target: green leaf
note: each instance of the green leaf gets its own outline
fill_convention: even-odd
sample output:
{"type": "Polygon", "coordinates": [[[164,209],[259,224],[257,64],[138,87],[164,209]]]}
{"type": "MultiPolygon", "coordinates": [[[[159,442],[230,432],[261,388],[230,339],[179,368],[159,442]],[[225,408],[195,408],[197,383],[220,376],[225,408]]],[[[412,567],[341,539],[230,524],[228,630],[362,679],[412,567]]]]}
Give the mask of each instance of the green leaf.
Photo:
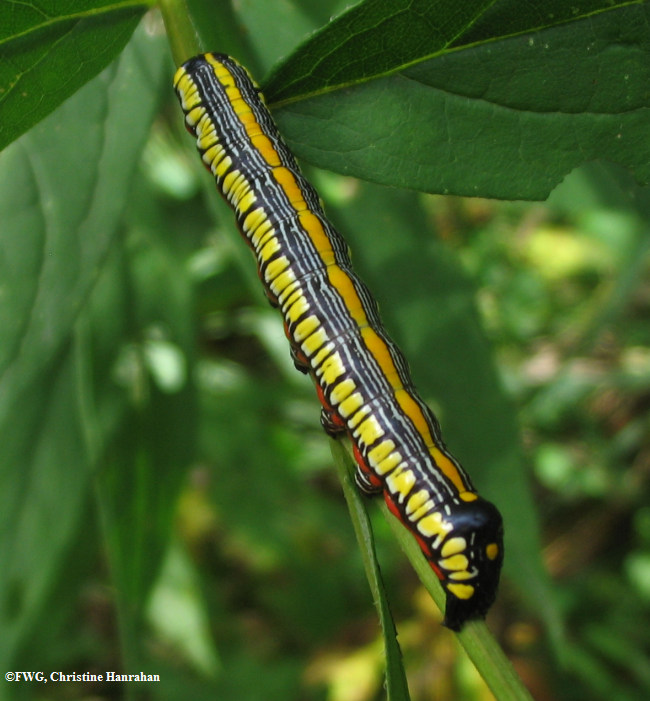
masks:
{"type": "MultiPolygon", "coordinates": [[[[548,27],[529,36],[508,37],[484,21],[473,45],[444,49],[445,42],[454,42],[451,31],[441,44],[432,37],[432,50],[390,62],[394,53],[359,48],[355,59],[339,59],[323,75],[315,69],[329,60],[319,40],[333,31],[334,23],[296,53],[296,57],[270,79],[268,98],[272,101],[284,97],[284,86],[299,85],[304,92],[281,105],[276,114],[280,128],[299,157],[324,168],[381,183],[432,192],[517,199],[543,199],[569,171],[588,160],[600,158],[615,161],[631,169],[639,182],[650,182],[650,145],[646,137],[648,129],[647,85],[650,74],[650,6],[634,4],[577,21],[548,27]],[[303,56],[305,77],[301,79],[297,66],[303,56]],[[318,85],[309,82],[311,73],[318,76],[318,85]],[[384,73],[368,67],[380,64],[384,73]]],[[[501,24],[508,25],[508,16],[503,12],[501,24]]],[[[541,25],[538,17],[530,26],[541,25]]],[[[466,32],[473,28],[466,19],[466,32]]]]}
{"type": "MultiPolygon", "coordinates": [[[[125,50],[120,60],[91,82],[34,129],[0,154],[0,172],[4,187],[0,190],[0,280],[0,322],[4,331],[0,345],[0,443],[4,446],[0,469],[0,492],[3,496],[0,544],[3,566],[0,570],[0,625],[3,630],[3,660],[13,659],[32,633],[49,597],[65,574],[61,569],[73,541],[79,538],[80,518],[89,501],[90,477],[116,423],[123,415],[125,398],[102,409],[109,418],[95,422],[94,393],[91,381],[90,355],[79,319],[88,309],[92,291],[114,243],[135,168],[158,101],[158,88],[161,75],[160,43],[141,32],[125,50]],[[130,109],[136,100],[140,109],[134,114],[130,109]]],[[[110,311],[102,316],[104,334],[114,339],[120,333],[110,311]]],[[[108,362],[100,367],[107,384],[113,380],[108,362]]]]}
{"type": "Polygon", "coordinates": [[[59,568],[71,544],[75,540],[88,497],[90,457],[85,443],[82,393],[83,389],[79,379],[80,357],[73,346],[66,346],[50,364],[46,373],[38,374],[11,403],[10,417],[0,423],[1,458],[0,463],[0,596],[0,660],[8,669],[33,630],[45,614],[46,603],[61,574],[59,568]]]}
{"type": "Polygon", "coordinates": [[[116,233],[135,168],[158,101],[162,64],[158,42],[142,37],[127,48],[119,61],[61,106],[59,110],[0,155],[0,171],[4,186],[0,191],[0,248],[0,278],[3,282],[3,293],[0,297],[0,323],[3,333],[0,345],[0,422],[7,418],[13,398],[39,373],[69,338],[77,316],[86,301],[116,233]]]}
{"type": "MultiPolygon", "coordinates": [[[[0,151],[50,113],[108,65],[123,49],[147,7],[147,3],[128,0],[113,2],[94,0],[42,0],[37,4],[8,2],[0,3],[0,151]]],[[[80,121],[86,117],[85,112],[79,112],[80,121]]]]}
{"type": "Polygon", "coordinates": [[[266,84],[267,98],[276,103],[342,88],[351,84],[387,75],[441,54],[487,42],[492,42],[577,20],[605,11],[629,5],[630,1],[590,0],[568,4],[562,0],[546,1],[542,7],[536,4],[523,5],[515,0],[470,0],[459,5],[455,0],[366,0],[339,16],[302,45],[290,58],[273,72],[266,84]]]}

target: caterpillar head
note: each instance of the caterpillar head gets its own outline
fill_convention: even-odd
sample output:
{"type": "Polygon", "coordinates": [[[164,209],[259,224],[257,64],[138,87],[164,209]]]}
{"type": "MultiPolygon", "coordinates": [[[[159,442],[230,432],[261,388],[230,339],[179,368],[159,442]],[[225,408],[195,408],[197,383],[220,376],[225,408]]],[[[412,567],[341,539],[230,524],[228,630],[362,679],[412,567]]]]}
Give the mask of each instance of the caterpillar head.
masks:
{"type": "Polygon", "coordinates": [[[451,527],[442,542],[432,553],[431,563],[447,594],[444,625],[457,632],[467,620],[484,617],[495,598],[503,557],[503,529],[501,515],[493,504],[470,493],[465,494],[471,494],[471,501],[461,500],[450,506],[450,513],[443,518],[451,527]]]}

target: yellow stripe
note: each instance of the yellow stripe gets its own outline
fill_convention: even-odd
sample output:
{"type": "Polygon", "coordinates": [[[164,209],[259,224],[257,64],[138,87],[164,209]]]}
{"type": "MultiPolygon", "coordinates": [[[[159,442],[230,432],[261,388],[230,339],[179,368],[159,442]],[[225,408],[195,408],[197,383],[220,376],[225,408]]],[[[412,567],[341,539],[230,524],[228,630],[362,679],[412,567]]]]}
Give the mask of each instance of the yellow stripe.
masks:
{"type": "Polygon", "coordinates": [[[360,299],[349,275],[337,266],[331,266],[327,268],[328,280],[341,297],[351,317],[359,327],[367,327],[369,323],[364,310],[360,299]]]}
{"type": "Polygon", "coordinates": [[[384,431],[374,415],[370,414],[354,431],[354,435],[359,437],[358,440],[366,445],[371,445],[383,435],[384,435],[384,431]]]}
{"type": "Polygon", "coordinates": [[[348,379],[342,381],[331,390],[330,396],[330,400],[333,406],[335,406],[339,404],[353,392],[357,388],[353,380],[348,378],[348,379]]]}
{"type": "Polygon", "coordinates": [[[299,295],[297,300],[291,304],[289,308],[286,310],[285,315],[289,322],[295,322],[305,313],[309,310],[309,304],[304,297],[299,295]]]}
{"type": "Polygon", "coordinates": [[[289,202],[297,213],[307,209],[307,205],[303,197],[300,189],[292,172],[286,166],[279,166],[272,169],[273,176],[284,192],[289,202]]]}
{"type": "Polygon", "coordinates": [[[371,464],[375,466],[385,460],[395,448],[395,443],[389,439],[384,441],[368,452],[368,458],[371,464]]]}
{"type": "Polygon", "coordinates": [[[267,282],[271,282],[278,276],[287,268],[289,267],[290,261],[284,256],[282,256],[270,262],[266,269],[265,274],[265,278],[267,282]]]}
{"type": "Polygon", "coordinates": [[[398,468],[386,477],[386,484],[391,493],[399,495],[399,500],[404,501],[416,483],[416,477],[412,469],[404,468],[398,468]]]}
{"type": "MultiPolygon", "coordinates": [[[[467,548],[467,542],[465,538],[459,536],[448,538],[441,550],[441,555],[446,558],[461,552],[467,548]]],[[[459,569],[458,567],[453,569],[459,569]]]]}
{"type": "Polygon", "coordinates": [[[317,367],[322,364],[325,360],[331,353],[334,347],[334,343],[328,343],[325,347],[321,348],[312,359],[312,367],[317,367]]]}
{"type": "Polygon", "coordinates": [[[302,342],[301,348],[306,356],[310,357],[320,349],[328,340],[326,332],[321,327],[302,342]]]}
{"type": "Polygon", "coordinates": [[[323,380],[328,386],[334,384],[338,378],[345,374],[346,370],[341,358],[340,354],[337,352],[333,354],[320,366],[316,372],[317,375],[322,375],[323,380]]]}
{"type": "Polygon", "coordinates": [[[340,404],[339,408],[339,412],[343,418],[346,418],[358,410],[363,404],[363,397],[359,392],[355,392],[340,404]]]}
{"type": "Polygon", "coordinates": [[[395,451],[378,464],[375,469],[378,475],[385,475],[395,469],[399,465],[402,460],[402,455],[397,451],[395,451]]]}
{"type": "Polygon", "coordinates": [[[315,315],[311,315],[297,325],[293,334],[294,339],[298,342],[302,341],[320,327],[320,319],[315,315]]]}

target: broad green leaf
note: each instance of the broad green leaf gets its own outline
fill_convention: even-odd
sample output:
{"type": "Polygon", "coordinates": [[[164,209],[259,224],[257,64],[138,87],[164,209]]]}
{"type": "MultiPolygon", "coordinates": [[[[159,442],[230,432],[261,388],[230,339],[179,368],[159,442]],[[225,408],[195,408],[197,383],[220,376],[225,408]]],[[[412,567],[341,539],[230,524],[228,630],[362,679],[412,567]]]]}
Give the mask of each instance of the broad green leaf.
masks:
{"type": "Polygon", "coordinates": [[[283,102],[341,88],[407,68],[428,59],[452,51],[556,26],[631,4],[629,0],[614,2],[610,0],[589,0],[568,4],[562,0],[523,5],[515,0],[470,0],[460,5],[454,0],[366,0],[336,18],[296,50],[290,58],[273,72],[266,85],[267,98],[274,102],[283,102]]]}
{"type": "Polygon", "coordinates": [[[85,441],[82,388],[79,378],[80,357],[72,345],[68,345],[11,401],[9,417],[0,423],[2,458],[0,462],[0,604],[0,659],[7,669],[13,666],[17,655],[28,639],[31,631],[47,614],[44,606],[62,574],[59,569],[72,542],[76,539],[81,517],[87,505],[90,457],[85,441]]]}
{"type": "MultiPolygon", "coordinates": [[[[650,6],[637,4],[545,29],[531,35],[506,38],[497,33],[463,49],[415,58],[398,73],[361,78],[340,65],[339,84],[301,101],[295,98],[276,112],[280,128],[297,155],[318,166],[377,182],[432,192],[517,199],[543,199],[567,173],[585,161],[601,158],[627,166],[641,183],[650,181],[650,145],[646,137],[648,130],[647,85],[650,74],[650,6]]],[[[278,97],[280,74],[271,80],[270,100],[278,97]]],[[[360,49],[358,63],[366,55],[360,49]]]]}
{"type": "MultiPolygon", "coordinates": [[[[123,415],[126,399],[103,410],[113,419],[96,423],[95,392],[91,381],[90,352],[78,330],[78,317],[88,309],[91,292],[114,241],[135,167],[157,103],[160,71],[159,43],[139,33],[118,61],[0,156],[3,187],[0,191],[1,298],[0,317],[3,333],[0,349],[0,442],[4,446],[0,474],[3,503],[0,537],[3,565],[0,574],[3,656],[10,660],[36,627],[37,617],[65,573],[60,570],[72,543],[78,539],[82,511],[88,508],[91,471],[111,437],[110,430],[123,415]],[[140,109],[135,116],[128,109],[137,98],[140,109]],[[79,114],[86,116],[81,129],[79,114]]],[[[109,312],[102,317],[104,333],[113,336],[114,316],[109,312]]],[[[95,370],[110,383],[110,363],[95,370]]]]}
{"type": "MultiPolygon", "coordinates": [[[[125,46],[147,6],[146,2],[83,0],[43,0],[37,4],[8,2],[0,3],[0,150],[41,120],[109,64],[125,46]]],[[[80,111],[79,122],[87,116],[80,111]]]]}
{"type": "Polygon", "coordinates": [[[111,67],[20,140],[0,154],[0,175],[4,185],[0,192],[0,233],[2,294],[0,298],[0,326],[4,329],[0,346],[0,422],[7,419],[13,399],[63,346],[98,274],[120,221],[136,164],[157,104],[162,64],[159,42],[140,36],[111,67]]]}

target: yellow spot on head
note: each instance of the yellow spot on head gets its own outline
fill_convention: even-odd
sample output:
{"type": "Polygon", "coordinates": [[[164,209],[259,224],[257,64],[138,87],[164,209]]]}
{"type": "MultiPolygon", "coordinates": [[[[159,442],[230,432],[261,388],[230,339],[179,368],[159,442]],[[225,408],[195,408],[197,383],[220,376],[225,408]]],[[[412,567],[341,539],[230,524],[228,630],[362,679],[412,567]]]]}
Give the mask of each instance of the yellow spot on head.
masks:
{"type": "Polygon", "coordinates": [[[467,545],[467,541],[462,537],[457,536],[448,539],[443,546],[441,550],[441,555],[444,557],[449,557],[458,553],[462,552],[466,549],[467,545]]]}
{"type": "Polygon", "coordinates": [[[449,572],[448,578],[453,580],[460,581],[470,579],[475,577],[476,575],[475,573],[464,570],[459,571],[449,572]]]}
{"type": "Polygon", "coordinates": [[[499,553],[499,546],[495,543],[490,543],[486,548],[486,556],[491,560],[495,560],[499,553]]]}
{"type": "Polygon", "coordinates": [[[469,563],[468,559],[465,555],[461,554],[456,554],[452,556],[444,559],[439,560],[439,565],[445,569],[459,571],[463,570],[467,570],[469,563]]]}

